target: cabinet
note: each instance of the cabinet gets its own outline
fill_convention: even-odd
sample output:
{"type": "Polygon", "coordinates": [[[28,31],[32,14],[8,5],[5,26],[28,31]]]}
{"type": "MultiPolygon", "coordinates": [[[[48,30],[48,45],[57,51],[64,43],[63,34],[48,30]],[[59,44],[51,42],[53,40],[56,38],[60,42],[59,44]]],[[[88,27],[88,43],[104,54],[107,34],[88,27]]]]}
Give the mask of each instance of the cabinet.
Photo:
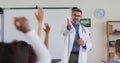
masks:
{"type": "Polygon", "coordinates": [[[111,58],[113,58],[115,54],[114,50],[114,46],[116,39],[119,39],[120,37],[120,21],[107,21],[106,24],[107,38],[107,61],[109,62],[111,58]]]}

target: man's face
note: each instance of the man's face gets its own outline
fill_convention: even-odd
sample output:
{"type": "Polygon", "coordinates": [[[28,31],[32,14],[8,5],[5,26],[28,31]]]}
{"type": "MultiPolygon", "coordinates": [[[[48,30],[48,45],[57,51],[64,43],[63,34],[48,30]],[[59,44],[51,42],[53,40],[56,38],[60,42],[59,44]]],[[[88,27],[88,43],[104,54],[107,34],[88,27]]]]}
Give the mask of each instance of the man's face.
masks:
{"type": "Polygon", "coordinates": [[[82,17],[82,14],[80,12],[76,11],[75,11],[73,12],[72,13],[72,20],[76,23],[78,23],[82,17]]]}

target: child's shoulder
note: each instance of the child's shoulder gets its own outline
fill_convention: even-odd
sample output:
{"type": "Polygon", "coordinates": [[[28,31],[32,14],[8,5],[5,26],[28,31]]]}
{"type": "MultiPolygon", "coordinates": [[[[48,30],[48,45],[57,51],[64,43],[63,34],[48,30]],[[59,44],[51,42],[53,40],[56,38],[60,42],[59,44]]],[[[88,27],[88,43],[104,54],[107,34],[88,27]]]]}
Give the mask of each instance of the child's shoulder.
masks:
{"type": "Polygon", "coordinates": [[[110,63],[120,63],[120,57],[115,56],[111,59],[110,63]]]}

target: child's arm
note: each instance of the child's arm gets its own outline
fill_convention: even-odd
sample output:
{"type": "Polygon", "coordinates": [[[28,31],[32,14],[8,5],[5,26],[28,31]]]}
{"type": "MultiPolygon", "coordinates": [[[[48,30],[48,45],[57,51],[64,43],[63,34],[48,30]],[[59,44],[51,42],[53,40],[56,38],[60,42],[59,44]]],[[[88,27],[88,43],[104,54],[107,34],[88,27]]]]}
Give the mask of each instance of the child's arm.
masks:
{"type": "Polygon", "coordinates": [[[45,34],[45,38],[44,42],[47,48],[48,48],[49,38],[50,27],[48,23],[45,23],[45,29],[44,27],[45,34]]]}

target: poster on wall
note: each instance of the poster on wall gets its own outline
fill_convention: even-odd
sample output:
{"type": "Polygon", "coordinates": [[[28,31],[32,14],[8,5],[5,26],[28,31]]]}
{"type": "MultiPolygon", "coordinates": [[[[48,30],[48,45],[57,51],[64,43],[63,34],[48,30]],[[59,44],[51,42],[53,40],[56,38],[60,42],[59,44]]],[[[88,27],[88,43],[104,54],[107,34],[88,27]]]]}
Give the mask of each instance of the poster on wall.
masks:
{"type": "Polygon", "coordinates": [[[80,21],[81,24],[86,27],[91,27],[91,19],[89,18],[82,18],[80,21]]]}

